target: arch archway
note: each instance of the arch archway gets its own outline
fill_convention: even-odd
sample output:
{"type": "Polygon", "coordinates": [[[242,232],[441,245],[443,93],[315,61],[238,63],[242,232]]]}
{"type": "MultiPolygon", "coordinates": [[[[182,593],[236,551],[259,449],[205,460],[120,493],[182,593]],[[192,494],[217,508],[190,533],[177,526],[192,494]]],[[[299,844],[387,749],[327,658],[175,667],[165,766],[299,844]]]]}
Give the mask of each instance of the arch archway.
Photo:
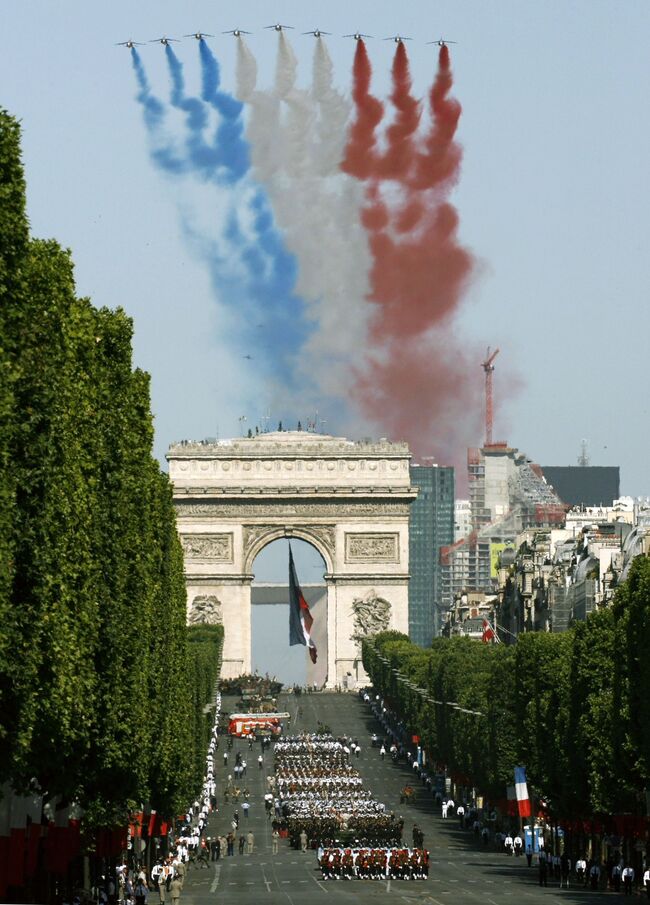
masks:
{"type": "Polygon", "coordinates": [[[253,574],[253,563],[258,556],[267,546],[280,539],[297,539],[308,543],[319,553],[325,565],[325,573],[330,575],[333,571],[333,560],[334,552],[333,548],[334,538],[333,533],[325,526],[312,527],[308,526],[293,526],[269,525],[260,527],[259,531],[249,531],[249,544],[244,564],[245,573],[253,574]]]}
{"type": "Polygon", "coordinates": [[[327,586],[325,578],[327,568],[322,556],[313,545],[295,537],[279,538],[266,545],[257,555],[252,564],[253,580],[251,586],[251,661],[253,671],[275,677],[287,685],[323,685],[327,677],[327,586]],[[312,664],[307,648],[301,645],[289,646],[289,587],[288,572],[289,544],[292,551],[297,574],[305,598],[308,602],[313,619],[311,635],[317,649],[317,662],[312,664]]]}
{"type": "Polygon", "coordinates": [[[227,441],[184,442],[171,446],[167,456],[185,562],[189,621],[199,612],[225,624],[225,640],[222,673],[226,678],[251,671],[251,588],[255,556],[274,539],[295,537],[314,545],[326,563],[327,611],[327,685],[334,686],[364,679],[359,659],[360,633],[384,626],[408,633],[408,508],[418,492],[410,487],[408,446],[404,443],[362,442],[300,432],[283,432],[227,441]],[[374,609],[382,617],[373,624],[374,609]]]}

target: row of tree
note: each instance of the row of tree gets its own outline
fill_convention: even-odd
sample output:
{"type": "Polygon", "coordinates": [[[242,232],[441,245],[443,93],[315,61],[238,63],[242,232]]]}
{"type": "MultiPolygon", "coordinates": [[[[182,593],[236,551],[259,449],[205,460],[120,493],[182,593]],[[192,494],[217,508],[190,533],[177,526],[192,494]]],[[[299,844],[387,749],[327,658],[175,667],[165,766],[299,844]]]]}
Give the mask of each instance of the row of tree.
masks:
{"type": "Polygon", "coordinates": [[[506,785],[512,785],[514,765],[525,764],[529,781],[540,799],[546,801],[551,813],[559,818],[588,817],[600,814],[644,814],[650,777],[650,559],[640,556],[633,564],[627,580],[619,589],[612,607],[595,612],[563,634],[531,633],[520,635],[516,645],[482,644],[465,638],[435,639],[430,649],[419,648],[398,632],[385,632],[363,642],[363,664],[375,687],[387,698],[411,730],[418,732],[432,757],[494,799],[505,798],[506,785]]]}
{"type": "Polygon", "coordinates": [[[30,239],[17,121],[0,109],[0,749],[0,783],[9,782],[17,792],[37,787],[50,796],[81,803],[89,826],[110,825],[145,800],[163,814],[175,814],[194,792],[204,732],[199,730],[204,705],[213,695],[220,629],[213,631],[211,663],[197,701],[195,652],[204,660],[206,640],[189,646],[182,553],[176,530],[170,483],[152,456],[153,431],[147,374],[131,367],[132,323],[122,310],[97,309],[76,294],[70,255],[55,242],[30,239]]]}

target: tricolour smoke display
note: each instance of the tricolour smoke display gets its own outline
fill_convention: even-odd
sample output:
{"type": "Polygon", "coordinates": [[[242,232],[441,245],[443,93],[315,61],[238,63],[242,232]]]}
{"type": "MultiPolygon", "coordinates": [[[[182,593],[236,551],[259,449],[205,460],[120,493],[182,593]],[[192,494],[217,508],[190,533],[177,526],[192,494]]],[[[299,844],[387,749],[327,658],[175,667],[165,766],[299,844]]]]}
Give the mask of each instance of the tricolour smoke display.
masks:
{"type": "Polygon", "coordinates": [[[372,94],[372,68],[363,39],[356,43],[351,100],[334,86],[332,62],[322,37],[315,41],[310,87],[298,87],[298,61],[283,31],[279,33],[274,84],[260,88],[254,55],[240,36],[238,45],[235,95],[221,89],[219,63],[206,42],[199,41],[201,92],[196,98],[187,94],[182,64],[170,46],[165,47],[171,83],[169,106],[153,95],[139,55],[131,51],[154,164],[169,175],[211,184],[219,192],[211,226],[199,227],[183,209],[185,234],[209,266],[214,288],[230,337],[245,343],[255,340],[256,376],[279,417],[297,420],[316,408],[327,408],[329,428],[356,433],[374,432],[410,442],[417,454],[435,454],[440,461],[461,461],[464,447],[480,438],[481,379],[474,357],[467,363],[463,344],[455,333],[455,317],[475,271],[474,260],[458,239],[458,214],[449,197],[459,177],[462,152],[455,135],[462,107],[451,95],[452,75],[448,47],[440,47],[437,73],[425,104],[414,95],[405,44],[397,43],[391,71],[392,87],[387,103],[372,94]],[[184,114],[181,135],[167,115],[174,108],[184,114]]]}

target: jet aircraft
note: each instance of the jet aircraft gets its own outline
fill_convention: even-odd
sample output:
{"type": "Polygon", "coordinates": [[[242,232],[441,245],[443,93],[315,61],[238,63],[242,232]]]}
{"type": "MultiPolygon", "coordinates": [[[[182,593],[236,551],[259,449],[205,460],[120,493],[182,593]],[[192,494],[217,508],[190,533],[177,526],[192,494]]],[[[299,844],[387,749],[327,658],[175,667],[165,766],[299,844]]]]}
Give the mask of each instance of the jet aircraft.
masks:
{"type": "Polygon", "coordinates": [[[252,356],[249,354],[242,356],[243,358],[248,360],[252,360],[252,356]]]}
{"type": "Polygon", "coordinates": [[[321,31],[320,29],[317,29],[310,31],[301,34],[306,35],[312,35],[317,38],[319,38],[323,35],[328,35],[332,34],[327,32],[321,31]]]}
{"type": "Polygon", "coordinates": [[[148,42],[151,43],[159,43],[167,47],[171,42],[178,42],[180,39],[175,39],[164,36],[157,39],[153,39],[148,42]]]}
{"type": "Polygon", "coordinates": [[[235,29],[222,32],[222,34],[229,34],[238,37],[245,34],[251,34],[251,32],[243,30],[237,28],[235,29]]]}
{"type": "Polygon", "coordinates": [[[409,37],[405,37],[398,35],[394,35],[396,36],[391,36],[384,39],[385,40],[389,40],[393,41],[398,44],[403,43],[403,42],[408,40],[412,40],[413,39],[409,37]]]}
{"type": "Polygon", "coordinates": [[[200,41],[207,37],[215,37],[214,35],[206,33],[197,32],[190,34],[185,35],[182,37],[192,37],[199,41],[200,41]]]}
{"type": "Polygon", "coordinates": [[[436,45],[440,47],[446,46],[451,43],[455,44],[459,42],[444,39],[440,37],[440,39],[431,42],[427,42],[428,45],[436,45]]]}
{"type": "Polygon", "coordinates": [[[357,41],[359,41],[365,38],[373,38],[370,35],[357,32],[353,34],[344,35],[343,37],[349,38],[353,38],[357,41]]]}
{"type": "Polygon", "coordinates": [[[294,27],[293,26],[283,25],[279,23],[276,23],[276,24],[264,27],[267,29],[273,29],[278,32],[282,31],[284,29],[293,29],[294,27]]]}
{"type": "Polygon", "coordinates": [[[124,46],[130,49],[134,48],[136,46],[143,46],[142,42],[136,42],[132,40],[129,40],[124,42],[119,42],[114,46],[124,46]]]}

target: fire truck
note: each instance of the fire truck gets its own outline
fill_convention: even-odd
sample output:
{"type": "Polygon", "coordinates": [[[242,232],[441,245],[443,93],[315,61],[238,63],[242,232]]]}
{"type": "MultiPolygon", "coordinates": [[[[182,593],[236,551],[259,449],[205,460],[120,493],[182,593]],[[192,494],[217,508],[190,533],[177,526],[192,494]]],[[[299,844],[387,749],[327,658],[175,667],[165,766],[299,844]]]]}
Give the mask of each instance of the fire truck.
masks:
{"type": "Polygon", "coordinates": [[[230,715],[228,730],[229,734],[240,737],[246,737],[252,734],[259,735],[271,735],[277,738],[282,732],[282,720],[289,719],[291,715],[287,712],[277,712],[273,713],[242,713],[230,715]]]}

